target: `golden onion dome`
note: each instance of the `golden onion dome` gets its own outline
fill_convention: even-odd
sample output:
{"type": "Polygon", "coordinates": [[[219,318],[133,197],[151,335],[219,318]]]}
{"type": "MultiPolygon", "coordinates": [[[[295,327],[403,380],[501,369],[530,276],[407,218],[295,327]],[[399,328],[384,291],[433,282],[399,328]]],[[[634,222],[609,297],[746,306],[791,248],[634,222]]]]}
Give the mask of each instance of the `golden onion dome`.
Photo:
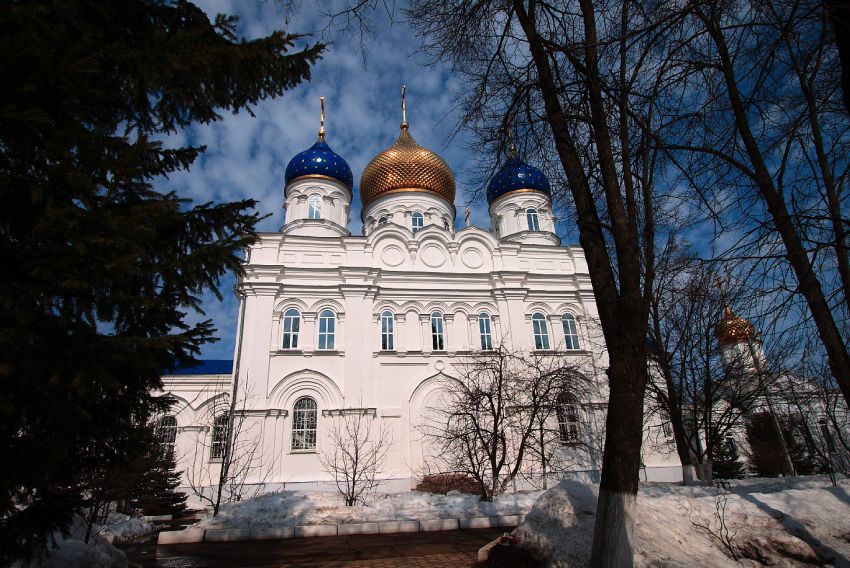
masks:
{"type": "Polygon", "coordinates": [[[364,207],[370,202],[383,195],[408,191],[427,192],[442,197],[453,205],[455,194],[455,180],[451,169],[439,155],[419,145],[409,133],[407,121],[401,123],[401,132],[393,145],[373,158],[363,171],[360,183],[360,194],[361,202],[364,207]]]}
{"type": "Polygon", "coordinates": [[[755,327],[750,321],[735,314],[733,310],[727,305],[725,308],[723,319],[715,326],[715,335],[718,341],[721,345],[741,342],[755,337],[755,327]]]}

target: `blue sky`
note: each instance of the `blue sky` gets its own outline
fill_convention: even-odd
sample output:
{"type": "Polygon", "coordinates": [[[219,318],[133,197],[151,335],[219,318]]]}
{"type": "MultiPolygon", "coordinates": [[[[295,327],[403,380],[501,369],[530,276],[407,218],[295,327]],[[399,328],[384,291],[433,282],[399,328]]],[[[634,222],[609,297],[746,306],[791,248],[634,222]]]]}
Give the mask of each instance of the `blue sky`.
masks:
{"type": "MultiPolygon", "coordinates": [[[[398,12],[392,20],[385,11],[375,11],[374,36],[368,38],[365,59],[359,48],[359,36],[355,31],[325,30],[327,21],[312,3],[301,3],[296,13],[288,12],[283,3],[257,0],[199,0],[195,2],[212,17],[218,12],[240,16],[238,32],[247,39],[267,35],[276,28],[312,35],[305,43],[315,40],[331,42],[323,57],[312,69],[312,80],[274,100],[268,100],[253,108],[255,118],[244,112],[237,115],[227,115],[215,124],[188,129],[167,139],[170,145],[205,144],[208,150],[189,170],[165,181],[166,187],[198,202],[223,201],[252,198],[258,201],[258,211],[270,215],[258,228],[262,231],[278,231],[283,222],[283,195],[284,171],[290,158],[314,143],[319,128],[320,96],[326,97],[327,143],[350,163],[355,179],[350,231],[356,235],[361,233],[359,190],[359,178],[366,164],[396,139],[401,119],[400,94],[402,82],[407,84],[407,114],[413,135],[419,143],[439,153],[453,169],[458,181],[457,198],[458,224],[462,223],[464,208],[476,186],[472,172],[477,159],[467,148],[469,140],[464,133],[449,138],[457,119],[453,96],[460,84],[444,66],[428,64],[427,56],[418,52],[417,40],[398,12]]],[[[230,289],[236,281],[230,277],[224,284],[225,299],[220,302],[209,294],[204,301],[205,315],[192,316],[192,320],[213,319],[221,341],[203,348],[203,359],[232,358],[238,305],[230,289]]],[[[485,202],[480,201],[471,205],[473,225],[490,226],[485,202]]]]}

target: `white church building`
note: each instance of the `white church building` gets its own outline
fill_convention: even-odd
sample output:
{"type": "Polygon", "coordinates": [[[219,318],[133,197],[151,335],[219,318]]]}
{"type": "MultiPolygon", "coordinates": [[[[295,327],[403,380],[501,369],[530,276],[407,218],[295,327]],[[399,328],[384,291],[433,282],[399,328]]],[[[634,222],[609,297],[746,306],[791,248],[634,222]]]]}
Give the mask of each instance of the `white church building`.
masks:
{"type": "MultiPolygon", "coordinates": [[[[164,389],[176,402],[166,420],[187,485],[217,484],[228,405],[234,389],[240,432],[237,447],[250,453],[250,466],[245,468],[246,482],[266,489],[327,487],[330,477],[319,462],[324,440],[322,423],[353,411],[379,422],[392,439],[380,491],[412,490],[424,471],[431,471],[420,428],[425,411],[438,400],[445,376],[458,378],[458,358],[505,342],[511,349],[545,352],[569,360],[597,386],[592,400],[580,400],[572,412],[559,414],[564,433],[564,451],[571,451],[569,438],[598,436],[589,425],[605,424],[607,351],[596,323],[598,316],[584,252],[579,245],[562,245],[556,235],[549,182],[541,172],[512,155],[490,181],[487,190],[491,228],[456,227],[455,178],[448,164],[437,154],[417,144],[405,119],[395,142],[366,165],[359,182],[363,235],[352,235],[348,229],[355,180],[349,165],[326,144],[323,124],[316,144],[292,158],[286,170],[284,192],[285,222],[279,232],[262,233],[248,251],[237,287],[240,309],[234,359],[163,376],[164,389]]],[[[670,437],[667,444],[644,444],[642,480],[681,480],[681,467],[670,437]]],[[[595,477],[602,465],[589,457],[576,462],[575,474],[595,477]]],[[[669,429],[657,423],[645,425],[646,436],[664,438],[669,429]]]]}

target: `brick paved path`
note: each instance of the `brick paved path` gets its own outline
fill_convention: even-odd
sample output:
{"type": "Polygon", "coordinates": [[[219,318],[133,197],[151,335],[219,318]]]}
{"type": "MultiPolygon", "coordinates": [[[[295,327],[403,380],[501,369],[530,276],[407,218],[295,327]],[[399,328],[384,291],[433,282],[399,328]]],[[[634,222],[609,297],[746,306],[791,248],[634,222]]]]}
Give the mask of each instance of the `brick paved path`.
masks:
{"type": "Polygon", "coordinates": [[[356,568],[440,568],[469,567],[474,565],[478,549],[503,533],[505,529],[477,529],[471,530],[392,534],[304,538],[268,541],[250,541],[227,543],[210,543],[158,546],[151,544],[122,546],[130,561],[146,568],[212,568],[225,567],[270,568],[296,567],[313,568],[349,567],[356,568]]]}

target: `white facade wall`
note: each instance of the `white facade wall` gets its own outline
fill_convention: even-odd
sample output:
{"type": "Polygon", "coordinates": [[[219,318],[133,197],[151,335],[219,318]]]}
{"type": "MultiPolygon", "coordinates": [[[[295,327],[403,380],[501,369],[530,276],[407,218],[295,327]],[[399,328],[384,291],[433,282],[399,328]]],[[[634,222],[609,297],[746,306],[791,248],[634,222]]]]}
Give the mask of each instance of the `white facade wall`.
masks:
{"type": "MultiPolygon", "coordinates": [[[[441,218],[455,213],[443,200],[422,194],[398,194],[392,203],[375,200],[364,212],[366,236],[331,235],[326,231],[305,235],[297,228],[303,219],[297,211],[302,197],[315,189],[315,180],[294,181],[287,193],[287,223],[282,233],[264,233],[250,250],[238,291],[244,295],[244,322],[241,344],[237,345],[239,414],[244,417],[243,438],[256,441],[261,450],[247,481],[270,488],[320,486],[331,478],[320,468],[319,455],[324,443],[321,424],[341,409],[358,408],[373,416],[393,434],[383,490],[409,490],[427,465],[419,426],[429,404],[438,399],[440,378],[456,376],[457,356],[479,348],[478,317],[483,311],[491,315],[493,339],[519,349],[533,350],[532,313],[544,313],[553,349],[564,348],[560,316],[569,312],[577,318],[582,349],[564,354],[597,384],[595,399],[582,401],[582,411],[594,415],[590,422],[603,425],[607,394],[604,374],[608,364],[586,262],[581,247],[498,240],[490,233],[475,227],[445,230],[441,218]],[[318,402],[319,435],[316,451],[300,451],[292,448],[293,405],[305,395],[318,402]],[[283,315],[290,307],[299,310],[301,327],[297,349],[282,349],[283,315]],[[325,308],[334,311],[336,322],[334,349],[318,350],[318,316],[325,308]],[[380,350],[380,314],[387,309],[394,314],[395,342],[393,351],[380,350]],[[436,310],[445,315],[445,350],[432,350],[429,315],[436,310]],[[432,221],[414,236],[405,216],[416,207],[430,213],[432,221]],[[391,214],[393,221],[383,225],[371,224],[378,212],[391,214]]],[[[217,467],[209,458],[212,420],[233,387],[229,377],[203,376],[165,376],[165,390],[177,399],[178,457],[187,478],[201,479],[217,467]]],[[[681,469],[675,451],[646,451],[644,479],[681,480],[681,469]]],[[[595,479],[601,464],[585,462],[576,465],[576,474],[595,479]]],[[[331,211],[348,213],[341,197],[331,211]]],[[[335,200],[333,184],[325,184],[329,199],[335,200]]],[[[545,209],[541,206],[541,230],[546,226],[545,209]]]]}

